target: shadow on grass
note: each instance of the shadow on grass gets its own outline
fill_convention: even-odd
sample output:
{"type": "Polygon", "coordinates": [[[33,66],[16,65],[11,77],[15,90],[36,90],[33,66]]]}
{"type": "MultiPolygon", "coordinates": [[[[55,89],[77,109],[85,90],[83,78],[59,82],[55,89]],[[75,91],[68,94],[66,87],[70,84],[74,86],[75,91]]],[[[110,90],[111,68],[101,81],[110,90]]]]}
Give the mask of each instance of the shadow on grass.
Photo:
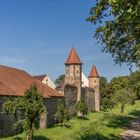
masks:
{"type": "Polygon", "coordinates": [[[86,117],[77,117],[78,119],[83,120],[90,120],[86,117]]]}
{"type": "Polygon", "coordinates": [[[43,136],[35,136],[34,135],[33,140],[50,140],[50,139],[43,136]]]}
{"type": "Polygon", "coordinates": [[[132,119],[132,117],[124,116],[118,115],[120,116],[116,115],[118,116],[115,115],[114,116],[113,115],[111,119],[110,119],[108,124],[107,125],[108,127],[119,128],[128,127],[129,125],[129,123],[132,119]]]}
{"type": "Polygon", "coordinates": [[[64,128],[65,127],[71,129],[73,127],[71,125],[65,124],[64,128]]]}
{"type": "Polygon", "coordinates": [[[109,135],[109,137],[104,136],[98,133],[94,133],[96,134],[89,134],[91,135],[88,134],[81,137],[76,140],[118,140],[121,138],[112,134],[109,135]]]}
{"type": "Polygon", "coordinates": [[[140,115],[140,110],[135,110],[131,112],[130,111],[129,115],[133,115],[135,117],[139,117],[140,115]]]}
{"type": "Polygon", "coordinates": [[[58,126],[63,128],[67,128],[71,129],[72,127],[73,126],[69,124],[65,124],[63,127],[63,125],[58,123],[58,124],[53,125],[50,127],[48,128],[53,128],[58,127],[58,126]]]}
{"type": "MultiPolygon", "coordinates": [[[[33,136],[33,140],[51,140],[43,136],[33,136]]],[[[12,139],[16,140],[23,140],[23,138],[19,137],[16,137],[12,139]]]]}
{"type": "Polygon", "coordinates": [[[130,121],[131,121],[135,118],[139,117],[140,115],[140,110],[138,111],[139,110],[135,110],[131,112],[130,112],[128,116],[119,115],[115,115],[110,117],[109,122],[107,125],[107,126],[115,128],[125,128],[130,126],[130,121]]]}
{"type": "Polygon", "coordinates": [[[23,140],[23,138],[19,137],[16,137],[12,139],[16,140],[23,140]]]}

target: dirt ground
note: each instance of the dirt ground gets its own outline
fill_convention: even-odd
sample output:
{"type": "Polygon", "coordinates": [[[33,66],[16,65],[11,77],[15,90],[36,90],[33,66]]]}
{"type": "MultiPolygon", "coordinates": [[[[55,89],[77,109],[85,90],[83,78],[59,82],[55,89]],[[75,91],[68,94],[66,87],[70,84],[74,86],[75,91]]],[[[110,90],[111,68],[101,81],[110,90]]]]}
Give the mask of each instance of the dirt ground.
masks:
{"type": "Polygon", "coordinates": [[[136,119],[132,121],[131,120],[131,124],[130,127],[122,132],[121,136],[121,140],[140,140],[140,117],[136,119]]]}

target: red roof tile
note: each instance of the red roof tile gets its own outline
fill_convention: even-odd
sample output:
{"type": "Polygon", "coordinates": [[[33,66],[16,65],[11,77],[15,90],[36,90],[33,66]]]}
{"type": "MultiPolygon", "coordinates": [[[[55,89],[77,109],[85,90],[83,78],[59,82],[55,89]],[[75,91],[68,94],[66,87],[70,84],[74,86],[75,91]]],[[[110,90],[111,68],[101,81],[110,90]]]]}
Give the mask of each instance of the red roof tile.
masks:
{"type": "Polygon", "coordinates": [[[97,77],[98,79],[99,75],[98,73],[95,65],[93,65],[89,75],[88,77],[90,78],[95,77],[97,77]]]}
{"type": "Polygon", "coordinates": [[[76,51],[73,47],[65,63],[66,64],[82,64],[82,63],[77,53],[76,52],[76,51]]]}
{"type": "Polygon", "coordinates": [[[15,92],[11,90],[13,89],[11,89],[1,82],[0,83],[0,95],[8,95],[6,94],[10,95],[13,95],[14,93],[15,92]]]}
{"type": "Polygon", "coordinates": [[[45,75],[36,75],[38,76],[33,76],[34,78],[39,80],[40,81],[41,81],[47,76],[45,75]]]}
{"type": "Polygon", "coordinates": [[[63,96],[63,95],[52,89],[46,85],[45,85],[38,80],[35,79],[30,75],[26,72],[22,70],[17,69],[5,66],[0,65],[0,95],[8,95],[19,96],[23,96],[26,89],[30,87],[33,84],[35,84],[40,92],[42,93],[44,98],[47,98],[55,96],[59,97],[63,96]]]}

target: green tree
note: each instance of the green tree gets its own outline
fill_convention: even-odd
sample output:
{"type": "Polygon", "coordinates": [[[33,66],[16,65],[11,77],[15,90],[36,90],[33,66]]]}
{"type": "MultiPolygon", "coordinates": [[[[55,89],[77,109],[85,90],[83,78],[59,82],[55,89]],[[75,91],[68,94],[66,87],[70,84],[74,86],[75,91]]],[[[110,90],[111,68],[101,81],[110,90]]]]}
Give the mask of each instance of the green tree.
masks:
{"type": "Polygon", "coordinates": [[[55,80],[55,84],[58,85],[59,84],[64,80],[65,76],[66,75],[62,74],[55,80]]]}
{"type": "Polygon", "coordinates": [[[114,104],[112,100],[113,94],[114,96],[113,87],[112,89],[111,84],[107,83],[109,84],[107,84],[100,89],[100,93],[101,97],[100,100],[101,98],[101,109],[105,111],[106,111],[113,108],[114,104]]]}
{"type": "Polygon", "coordinates": [[[110,54],[114,58],[115,62],[120,64],[125,63],[126,63],[131,66],[134,64],[139,67],[140,67],[140,11],[140,1],[138,0],[96,0],[96,4],[92,7],[90,11],[90,15],[87,19],[87,21],[89,21],[95,24],[97,28],[96,29],[95,37],[96,37],[98,41],[104,44],[103,51],[110,54]]]}
{"type": "Polygon", "coordinates": [[[114,103],[118,104],[119,103],[121,107],[121,113],[123,113],[125,108],[125,105],[128,104],[133,104],[136,98],[136,94],[134,93],[132,89],[128,88],[130,89],[125,88],[121,88],[123,89],[118,90],[114,95],[112,99],[114,103]]]}
{"type": "Polygon", "coordinates": [[[65,122],[69,120],[69,114],[68,110],[64,105],[63,103],[59,103],[57,109],[57,111],[54,116],[59,123],[62,123],[60,124],[64,127],[65,126],[65,122]]]}
{"type": "Polygon", "coordinates": [[[15,124],[16,127],[21,126],[26,130],[26,140],[32,140],[33,136],[33,132],[36,121],[44,111],[45,110],[43,100],[43,98],[40,93],[37,89],[35,85],[33,85],[28,89],[26,90],[24,96],[22,97],[12,98],[14,97],[6,98],[5,97],[5,101],[2,108],[3,108],[3,112],[7,113],[14,114],[18,113],[19,118],[15,124]]]}
{"type": "Polygon", "coordinates": [[[76,109],[80,114],[82,119],[84,119],[85,115],[87,115],[88,111],[88,108],[84,100],[85,99],[82,99],[78,101],[76,105],[76,109]]]}
{"type": "Polygon", "coordinates": [[[135,71],[137,72],[133,72],[129,77],[131,78],[129,78],[130,82],[130,85],[136,93],[139,100],[140,98],[140,71],[135,71]]]}
{"type": "Polygon", "coordinates": [[[112,109],[113,105],[111,98],[113,94],[112,89],[109,83],[108,82],[106,77],[101,76],[100,79],[100,96],[101,96],[100,100],[101,106],[101,110],[107,111],[108,109],[112,109]]]}
{"type": "Polygon", "coordinates": [[[127,76],[120,76],[118,77],[114,77],[111,81],[110,83],[114,93],[115,93],[119,90],[123,88],[129,88],[130,84],[129,83],[129,77],[127,76]]]}
{"type": "Polygon", "coordinates": [[[100,88],[100,90],[105,87],[108,83],[107,78],[102,76],[101,76],[99,80],[100,88]]]}

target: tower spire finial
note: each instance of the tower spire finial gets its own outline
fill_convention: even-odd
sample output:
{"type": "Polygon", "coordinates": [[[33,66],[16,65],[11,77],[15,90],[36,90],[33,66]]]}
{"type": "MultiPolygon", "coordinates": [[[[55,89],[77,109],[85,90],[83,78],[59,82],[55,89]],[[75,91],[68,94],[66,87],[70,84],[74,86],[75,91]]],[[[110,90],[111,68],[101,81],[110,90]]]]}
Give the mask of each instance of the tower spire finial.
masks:
{"type": "Polygon", "coordinates": [[[74,49],[75,45],[73,40],[72,46],[74,49]]]}

